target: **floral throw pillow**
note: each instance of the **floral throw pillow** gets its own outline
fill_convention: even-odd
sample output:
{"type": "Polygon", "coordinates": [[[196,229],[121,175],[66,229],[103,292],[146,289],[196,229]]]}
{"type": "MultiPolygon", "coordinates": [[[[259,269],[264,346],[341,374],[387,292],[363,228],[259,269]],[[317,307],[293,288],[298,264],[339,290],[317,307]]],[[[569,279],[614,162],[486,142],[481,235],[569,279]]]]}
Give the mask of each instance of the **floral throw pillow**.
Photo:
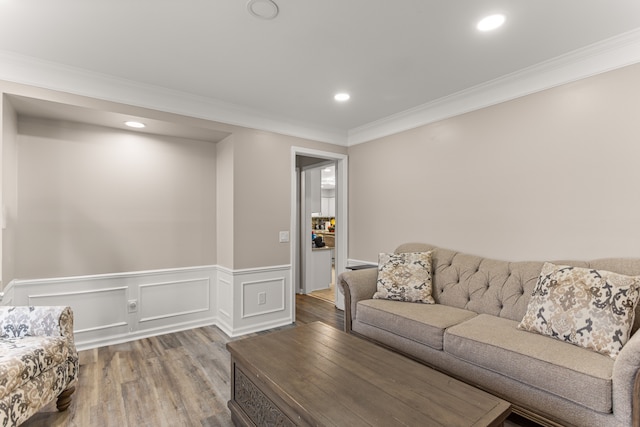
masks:
{"type": "Polygon", "coordinates": [[[635,310],[640,293],[640,276],[628,276],[607,271],[545,263],[533,292],[527,311],[517,328],[550,336],[615,358],[628,340],[634,320],[635,310]]]}
{"type": "Polygon", "coordinates": [[[427,252],[403,253],[379,253],[379,259],[377,285],[377,291],[374,295],[373,299],[387,299],[400,301],[435,304],[432,294],[432,286],[431,263],[432,251],[427,252]]]}

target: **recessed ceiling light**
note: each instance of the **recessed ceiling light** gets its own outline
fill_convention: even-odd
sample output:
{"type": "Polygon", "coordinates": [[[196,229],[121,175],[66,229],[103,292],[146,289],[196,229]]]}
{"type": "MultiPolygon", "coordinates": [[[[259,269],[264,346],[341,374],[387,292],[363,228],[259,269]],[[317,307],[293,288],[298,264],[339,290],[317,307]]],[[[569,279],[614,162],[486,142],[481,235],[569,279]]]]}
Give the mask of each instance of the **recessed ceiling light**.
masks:
{"type": "Polygon", "coordinates": [[[145,124],[137,121],[128,121],[124,123],[126,124],[125,125],[132,128],[136,128],[140,129],[141,128],[145,128],[146,126],[145,124]]]}
{"type": "Polygon", "coordinates": [[[250,0],[247,4],[247,9],[251,15],[258,18],[268,20],[274,19],[278,15],[279,11],[277,4],[271,0],[250,0]]]}
{"type": "Polygon", "coordinates": [[[504,15],[500,14],[495,14],[486,17],[479,21],[477,25],[477,29],[484,32],[493,30],[498,28],[503,25],[506,19],[504,15]]]}
{"type": "Polygon", "coordinates": [[[346,101],[350,99],[350,95],[347,93],[337,93],[334,97],[335,100],[338,101],[342,102],[346,101]]]}

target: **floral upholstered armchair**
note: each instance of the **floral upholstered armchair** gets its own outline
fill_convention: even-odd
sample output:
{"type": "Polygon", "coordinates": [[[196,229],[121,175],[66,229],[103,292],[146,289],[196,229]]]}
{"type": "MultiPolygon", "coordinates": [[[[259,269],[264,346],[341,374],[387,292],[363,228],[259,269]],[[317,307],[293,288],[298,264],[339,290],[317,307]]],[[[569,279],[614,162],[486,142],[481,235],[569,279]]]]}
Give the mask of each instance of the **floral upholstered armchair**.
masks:
{"type": "Polygon", "coordinates": [[[0,311],[0,426],[17,426],[57,397],[57,407],[60,412],[69,408],[77,380],[79,363],[73,335],[73,313],[70,307],[13,307],[1,306],[0,311]]]}

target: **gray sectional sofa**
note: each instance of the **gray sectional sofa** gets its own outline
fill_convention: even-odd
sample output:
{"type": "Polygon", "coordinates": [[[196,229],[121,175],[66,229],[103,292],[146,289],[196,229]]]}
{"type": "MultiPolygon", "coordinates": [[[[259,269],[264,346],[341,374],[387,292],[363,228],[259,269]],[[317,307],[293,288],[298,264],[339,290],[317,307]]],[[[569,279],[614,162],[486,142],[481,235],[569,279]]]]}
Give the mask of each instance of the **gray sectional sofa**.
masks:
{"type": "MultiPolygon", "coordinates": [[[[411,303],[372,298],[376,291],[377,269],[364,269],[345,272],[338,277],[338,285],[345,298],[345,330],[379,343],[511,402],[515,412],[543,425],[554,426],[640,426],[640,334],[635,333],[640,325],[640,316],[637,309],[630,339],[615,358],[539,334],[521,330],[517,326],[525,314],[544,262],[508,262],[483,258],[425,244],[409,243],[396,248],[396,253],[432,251],[432,291],[436,304],[411,303]]],[[[611,258],[586,262],[562,261],[565,265],[611,271],[627,275],[640,275],[640,259],[611,258]]]]}

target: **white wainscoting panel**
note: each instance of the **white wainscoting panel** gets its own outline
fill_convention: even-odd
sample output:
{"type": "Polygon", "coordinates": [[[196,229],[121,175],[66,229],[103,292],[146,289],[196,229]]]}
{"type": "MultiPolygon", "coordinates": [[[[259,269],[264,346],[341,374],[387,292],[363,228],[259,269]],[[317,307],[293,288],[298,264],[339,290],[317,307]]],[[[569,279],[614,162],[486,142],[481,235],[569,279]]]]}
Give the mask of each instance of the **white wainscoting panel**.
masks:
{"type": "Polygon", "coordinates": [[[377,261],[373,262],[369,261],[358,260],[354,259],[348,259],[347,262],[347,264],[349,267],[361,265],[369,265],[376,266],[378,265],[377,261]]]}
{"type": "Polygon", "coordinates": [[[216,292],[217,294],[217,326],[224,331],[227,335],[232,336],[233,332],[233,283],[234,279],[232,270],[224,268],[218,268],[216,292]]]}
{"type": "Polygon", "coordinates": [[[238,270],[219,270],[219,308],[218,325],[224,332],[233,337],[264,330],[293,323],[294,318],[293,305],[293,295],[291,285],[291,265],[284,265],[238,270]],[[264,304],[260,303],[261,294],[263,294],[264,304]],[[228,289],[228,293],[223,293],[222,289],[228,289]],[[223,320],[223,306],[226,315],[223,320]]]}
{"type": "Polygon", "coordinates": [[[206,312],[211,309],[210,298],[210,279],[206,277],[200,279],[144,284],[139,286],[139,322],[142,323],[206,312]]]}
{"type": "Polygon", "coordinates": [[[74,329],[76,345],[81,350],[130,341],[146,337],[209,325],[216,325],[231,338],[292,323],[294,318],[294,304],[291,286],[291,266],[286,265],[238,270],[232,270],[217,266],[205,266],[138,272],[59,278],[24,280],[14,280],[3,290],[2,305],[57,305],[70,306],[74,313],[74,329]]]}
{"type": "Polygon", "coordinates": [[[241,316],[243,319],[255,316],[265,315],[276,312],[283,312],[285,309],[285,303],[286,281],[285,277],[276,277],[278,278],[250,281],[245,281],[241,282],[242,290],[241,294],[242,300],[241,305],[242,311],[241,316]]]}
{"type": "Polygon", "coordinates": [[[128,288],[124,286],[102,288],[71,292],[60,292],[28,295],[27,305],[36,305],[71,306],[74,312],[74,329],[77,340],[84,336],[99,335],[103,333],[114,334],[120,334],[127,333],[129,322],[126,305],[128,288]]]}
{"type": "Polygon", "coordinates": [[[144,337],[173,332],[216,323],[214,286],[216,274],[216,266],[194,267],[148,271],[72,277],[12,281],[6,289],[3,304],[10,300],[12,305],[59,305],[70,306],[74,313],[74,330],[76,346],[81,350],[134,340],[144,337]]]}

